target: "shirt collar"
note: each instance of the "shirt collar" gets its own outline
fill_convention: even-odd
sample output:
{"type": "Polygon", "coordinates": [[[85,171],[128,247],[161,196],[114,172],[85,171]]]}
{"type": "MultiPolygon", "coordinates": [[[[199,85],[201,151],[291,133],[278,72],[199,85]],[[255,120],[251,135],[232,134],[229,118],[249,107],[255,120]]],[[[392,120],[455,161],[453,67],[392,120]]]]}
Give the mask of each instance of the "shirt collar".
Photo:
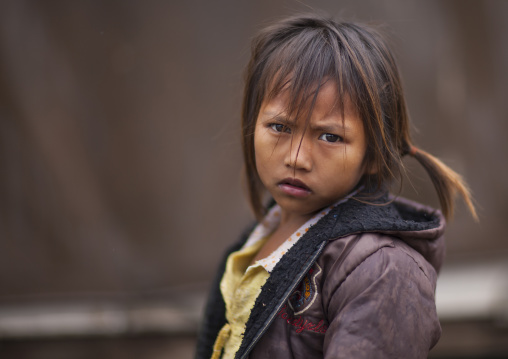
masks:
{"type": "MultiPolygon", "coordinates": [[[[330,206],[323,209],[312,217],[294,232],[291,236],[266,258],[256,261],[255,265],[261,265],[267,272],[271,273],[274,267],[292,246],[315,224],[331,210],[336,206],[345,202],[358,192],[354,191],[347,196],[330,206]]],[[[281,208],[277,203],[269,211],[265,217],[254,229],[244,245],[243,248],[250,247],[272,233],[276,229],[280,222],[281,214],[281,208]]]]}

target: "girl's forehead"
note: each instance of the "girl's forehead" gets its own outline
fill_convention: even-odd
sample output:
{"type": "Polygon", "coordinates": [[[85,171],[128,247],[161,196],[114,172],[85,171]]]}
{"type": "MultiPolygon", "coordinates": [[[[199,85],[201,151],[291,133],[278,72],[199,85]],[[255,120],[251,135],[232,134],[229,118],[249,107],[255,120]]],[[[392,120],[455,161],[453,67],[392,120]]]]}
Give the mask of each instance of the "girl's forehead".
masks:
{"type": "Polygon", "coordinates": [[[348,93],[340,93],[338,83],[332,80],[328,80],[320,84],[316,83],[308,89],[293,89],[289,80],[286,85],[278,90],[274,89],[267,91],[267,94],[262,102],[261,107],[264,108],[268,107],[282,111],[289,115],[304,114],[309,114],[309,111],[330,112],[338,112],[342,113],[347,112],[356,112],[356,108],[352,99],[348,93]]]}

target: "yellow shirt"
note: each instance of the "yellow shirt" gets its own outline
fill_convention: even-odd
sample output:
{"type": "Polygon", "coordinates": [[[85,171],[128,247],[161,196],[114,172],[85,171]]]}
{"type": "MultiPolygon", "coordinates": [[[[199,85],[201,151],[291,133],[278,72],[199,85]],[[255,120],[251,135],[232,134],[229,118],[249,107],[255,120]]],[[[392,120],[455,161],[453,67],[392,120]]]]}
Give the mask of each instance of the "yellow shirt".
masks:
{"type": "Polygon", "coordinates": [[[263,285],[267,279],[269,274],[259,263],[249,266],[253,258],[267,239],[260,241],[231,254],[227,259],[225,272],[220,284],[221,291],[226,304],[226,318],[228,322],[220,331],[215,343],[212,359],[220,358],[220,353],[224,350],[223,359],[229,359],[234,357],[240,346],[246,323],[249,317],[251,311],[263,285]]]}

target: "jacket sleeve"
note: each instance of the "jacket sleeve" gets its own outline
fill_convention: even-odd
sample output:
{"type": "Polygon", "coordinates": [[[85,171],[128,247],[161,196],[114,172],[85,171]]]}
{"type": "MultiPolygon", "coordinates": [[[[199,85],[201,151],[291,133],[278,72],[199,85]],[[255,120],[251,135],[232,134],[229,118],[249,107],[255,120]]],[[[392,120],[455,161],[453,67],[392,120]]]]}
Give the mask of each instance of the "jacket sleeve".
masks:
{"type": "Polygon", "coordinates": [[[324,355],[325,359],[338,358],[427,358],[428,353],[440,337],[441,330],[436,311],[434,293],[434,278],[429,278],[428,274],[410,254],[397,246],[380,248],[356,266],[341,283],[333,283],[333,275],[329,276],[328,285],[329,300],[325,304],[325,309],[329,324],[324,343],[324,355]]]}

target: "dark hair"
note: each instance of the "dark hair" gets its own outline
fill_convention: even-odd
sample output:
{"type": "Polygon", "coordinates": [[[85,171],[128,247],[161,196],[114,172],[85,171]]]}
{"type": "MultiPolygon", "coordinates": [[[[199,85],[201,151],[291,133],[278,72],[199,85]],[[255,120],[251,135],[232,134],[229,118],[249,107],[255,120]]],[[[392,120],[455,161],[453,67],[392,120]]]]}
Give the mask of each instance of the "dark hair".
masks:
{"type": "Polygon", "coordinates": [[[263,201],[264,188],[260,180],[255,164],[254,133],[257,119],[262,102],[273,98],[283,91],[288,91],[289,101],[287,111],[290,116],[297,118],[303,114],[310,114],[321,86],[330,79],[336,83],[339,96],[338,101],[343,109],[345,99],[350,100],[363,121],[368,145],[365,160],[367,165],[376,168],[375,174],[363,176],[362,182],[369,188],[382,189],[394,179],[401,178],[404,168],[402,157],[407,154],[413,155],[427,171],[436,189],[444,215],[449,218],[453,213],[455,193],[461,193],[473,216],[477,218],[468,188],[459,175],[445,165],[440,160],[421,150],[414,150],[409,131],[409,119],[400,78],[395,60],[385,40],[376,30],[363,24],[339,22],[315,15],[307,15],[288,18],[264,29],[253,41],[251,58],[247,68],[242,113],[243,149],[247,186],[250,202],[256,217],[261,218],[266,211],[263,201]]]}

